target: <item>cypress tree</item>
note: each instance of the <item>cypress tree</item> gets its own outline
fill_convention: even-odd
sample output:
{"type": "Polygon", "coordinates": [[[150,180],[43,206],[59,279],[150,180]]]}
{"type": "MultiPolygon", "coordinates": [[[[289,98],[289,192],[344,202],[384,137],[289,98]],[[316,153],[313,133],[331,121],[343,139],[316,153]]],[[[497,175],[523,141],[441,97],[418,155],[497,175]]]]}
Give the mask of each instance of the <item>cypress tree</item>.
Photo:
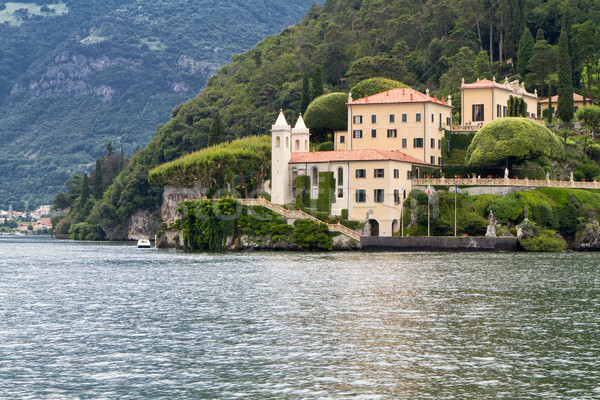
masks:
{"type": "Polygon", "coordinates": [[[536,43],[542,40],[545,40],[543,28],[539,28],[536,34],[536,39],[535,41],[536,43]]]}
{"type": "Polygon", "coordinates": [[[121,147],[119,165],[119,172],[123,170],[124,164],[124,147],[122,139],[121,141],[121,147]]]}
{"type": "Polygon", "coordinates": [[[573,95],[572,72],[569,53],[567,30],[562,28],[559,40],[558,61],[557,69],[558,73],[558,92],[557,117],[560,118],[562,122],[570,122],[573,118],[573,110],[574,106],[573,99],[573,95]]]}
{"type": "Polygon", "coordinates": [[[303,78],[302,89],[300,104],[300,113],[304,114],[310,102],[310,93],[309,78],[307,74],[304,74],[303,78]]]}
{"type": "Polygon", "coordinates": [[[474,64],[474,68],[477,79],[491,79],[492,77],[491,67],[488,55],[486,51],[482,49],[478,54],[474,64]]]}
{"type": "Polygon", "coordinates": [[[525,4],[524,0],[504,0],[502,5],[504,8],[504,39],[503,43],[504,57],[513,59],[513,62],[518,57],[517,52],[519,39],[522,34],[523,28],[525,24],[525,4]]]}
{"type": "Polygon", "coordinates": [[[106,146],[106,156],[108,157],[115,153],[115,150],[112,141],[109,141],[106,146]]]}
{"type": "Polygon", "coordinates": [[[85,202],[89,199],[90,193],[88,178],[87,173],[83,176],[81,191],[80,195],[81,197],[81,204],[85,204],[85,202]]]}
{"type": "Polygon", "coordinates": [[[324,94],[324,91],[322,75],[322,70],[321,68],[318,64],[315,68],[312,80],[312,87],[311,100],[313,100],[318,97],[324,94]]]}
{"type": "Polygon", "coordinates": [[[102,164],[100,159],[96,159],[96,166],[94,171],[93,190],[94,197],[97,199],[101,199],[103,191],[102,182],[102,164]]]}
{"type": "Polygon", "coordinates": [[[526,26],[519,42],[517,57],[517,70],[523,80],[529,71],[528,66],[531,58],[533,54],[534,43],[532,35],[529,29],[526,26]]]}
{"type": "Polygon", "coordinates": [[[549,104],[548,102],[547,118],[547,122],[548,124],[552,123],[553,118],[552,113],[552,88],[551,83],[548,83],[548,98],[549,104]]]}
{"type": "Polygon", "coordinates": [[[208,145],[211,146],[220,143],[224,140],[224,133],[225,127],[218,111],[213,119],[210,127],[208,141],[208,145]]]}

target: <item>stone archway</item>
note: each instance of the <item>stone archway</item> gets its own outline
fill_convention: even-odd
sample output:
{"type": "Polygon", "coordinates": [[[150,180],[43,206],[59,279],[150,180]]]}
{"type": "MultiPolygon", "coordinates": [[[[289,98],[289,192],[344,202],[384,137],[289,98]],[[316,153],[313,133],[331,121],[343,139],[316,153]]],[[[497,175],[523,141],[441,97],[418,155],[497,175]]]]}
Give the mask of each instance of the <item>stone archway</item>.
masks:
{"type": "Polygon", "coordinates": [[[373,219],[369,219],[368,222],[369,226],[370,236],[374,236],[375,237],[379,236],[379,223],[377,220],[373,219]]]}

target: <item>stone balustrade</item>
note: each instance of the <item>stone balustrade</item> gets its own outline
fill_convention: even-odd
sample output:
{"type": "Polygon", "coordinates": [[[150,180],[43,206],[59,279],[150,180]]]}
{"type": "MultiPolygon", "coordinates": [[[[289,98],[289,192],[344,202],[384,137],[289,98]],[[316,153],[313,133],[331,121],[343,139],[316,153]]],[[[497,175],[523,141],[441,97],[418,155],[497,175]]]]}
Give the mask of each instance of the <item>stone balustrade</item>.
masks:
{"type": "Polygon", "coordinates": [[[569,180],[570,181],[542,180],[531,180],[527,178],[521,179],[499,178],[479,178],[475,177],[469,178],[427,178],[413,179],[412,184],[416,186],[452,186],[456,185],[461,186],[483,186],[538,187],[572,188],[585,189],[600,189],[600,183],[596,181],[590,182],[584,182],[569,180]]]}

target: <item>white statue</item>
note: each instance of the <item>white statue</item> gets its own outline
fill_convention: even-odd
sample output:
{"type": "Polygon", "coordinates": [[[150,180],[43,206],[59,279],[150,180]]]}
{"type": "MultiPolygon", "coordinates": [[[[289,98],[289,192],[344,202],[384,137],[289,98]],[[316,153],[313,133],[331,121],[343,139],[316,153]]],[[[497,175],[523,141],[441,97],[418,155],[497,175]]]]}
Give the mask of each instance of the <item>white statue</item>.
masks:
{"type": "Polygon", "coordinates": [[[570,181],[573,182],[574,178],[573,173],[571,170],[570,177],[570,181]]]}
{"type": "Polygon", "coordinates": [[[507,179],[509,178],[509,172],[508,168],[505,168],[505,173],[504,178],[507,179]]]}

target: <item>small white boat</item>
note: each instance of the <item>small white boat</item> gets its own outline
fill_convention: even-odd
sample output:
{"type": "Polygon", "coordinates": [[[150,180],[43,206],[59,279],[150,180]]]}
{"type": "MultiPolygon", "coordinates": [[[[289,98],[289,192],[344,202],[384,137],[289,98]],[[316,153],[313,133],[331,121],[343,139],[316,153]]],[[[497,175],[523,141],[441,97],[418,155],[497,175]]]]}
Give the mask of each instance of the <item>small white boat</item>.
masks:
{"type": "Polygon", "coordinates": [[[151,248],[151,244],[149,240],[147,239],[139,239],[137,243],[137,247],[140,248],[151,248]]]}

